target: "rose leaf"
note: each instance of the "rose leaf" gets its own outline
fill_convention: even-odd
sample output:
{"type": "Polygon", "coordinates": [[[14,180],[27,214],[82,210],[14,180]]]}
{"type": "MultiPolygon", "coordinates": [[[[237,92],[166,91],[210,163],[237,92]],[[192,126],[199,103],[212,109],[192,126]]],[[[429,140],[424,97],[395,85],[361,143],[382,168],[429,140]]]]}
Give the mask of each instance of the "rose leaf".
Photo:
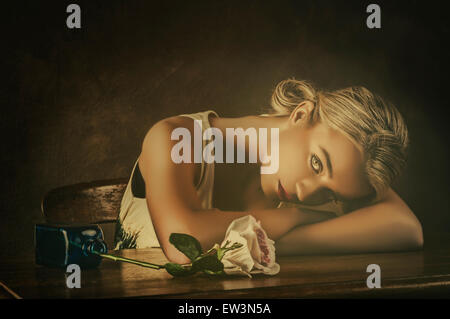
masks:
{"type": "Polygon", "coordinates": [[[207,271],[215,273],[222,271],[224,268],[224,266],[221,261],[218,260],[216,255],[207,255],[199,258],[193,262],[192,266],[192,270],[195,271],[202,271],[206,272],[207,271]]]}
{"type": "Polygon", "coordinates": [[[177,233],[173,233],[170,235],[169,242],[173,245],[185,255],[193,262],[202,252],[201,244],[198,241],[198,240],[191,236],[186,234],[177,233]]]}
{"type": "Polygon", "coordinates": [[[175,277],[181,277],[188,276],[195,273],[195,271],[193,271],[191,267],[184,267],[179,264],[175,263],[166,263],[164,266],[164,267],[169,274],[175,277]]]}

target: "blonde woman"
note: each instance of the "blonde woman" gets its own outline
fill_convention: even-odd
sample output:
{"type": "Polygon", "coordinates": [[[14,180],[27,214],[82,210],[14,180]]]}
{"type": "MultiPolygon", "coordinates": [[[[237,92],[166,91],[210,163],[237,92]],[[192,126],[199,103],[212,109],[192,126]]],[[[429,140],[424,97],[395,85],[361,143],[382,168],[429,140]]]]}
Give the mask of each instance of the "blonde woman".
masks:
{"type": "MultiPolygon", "coordinates": [[[[272,114],[223,119],[214,110],[171,117],[157,122],[146,134],[140,155],[136,161],[122,203],[116,235],[116,248],[161,247],[169,260],[181,263],[188,262],[187,258],[169,243],[169,237],[172,232],[192,234],[205,247],[212,247],[214,243],[220,243],[230,222],[237,218],[250,214],[260,221],[269,238],[274,240],[278,255],[301,254],[353,253],[418,249],[424,244],[421,224],[407,205],[390,187],[405,165],[408,140],[407,128],[402,117],[395,107],[363,87],[351,87],[330,92],[317,90],[307,81],[290,79],[279,82],[271,98],[272,114]],[[277,172],[270,174],[261,174],[262,161],[258,158],[257,163],[196,163],[191,152],[192,161],[175,163],[171,155],[173,148],[179,141],[172,139],[172,132],[178,128],[185,128],[194,136],[195,120],[201,121],[202,131],[212,127],[221,131],[225,139],[227,128],[278,129],[279,163],[277,172]]],[[[235,144],[234,154],[242,147],[248,160],[249,146],[235,144]]],[[[271,145],[269,133],[267,145],[271,145]]]]}

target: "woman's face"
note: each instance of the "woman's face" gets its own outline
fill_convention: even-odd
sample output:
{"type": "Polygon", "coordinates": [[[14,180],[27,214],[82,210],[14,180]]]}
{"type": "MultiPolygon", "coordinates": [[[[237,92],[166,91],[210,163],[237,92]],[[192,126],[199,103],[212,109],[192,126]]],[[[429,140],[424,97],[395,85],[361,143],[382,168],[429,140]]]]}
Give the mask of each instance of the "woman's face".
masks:
{"type": "Polygon", "coordinates": [[[307,119],[313,106],[312,102],[297,110],[300,114],[291,114],[286,125],[279,133],[279,169],[276,174],[261,174],[261,184],[264,192],[269,198],[314,205],[324,203],[334,198],[341,200],[348,200],[360,198],[370,194],[371,188],[363,172],[363,156],[361,152],[345,135],[323,123],[309,124],[307,119]]]}

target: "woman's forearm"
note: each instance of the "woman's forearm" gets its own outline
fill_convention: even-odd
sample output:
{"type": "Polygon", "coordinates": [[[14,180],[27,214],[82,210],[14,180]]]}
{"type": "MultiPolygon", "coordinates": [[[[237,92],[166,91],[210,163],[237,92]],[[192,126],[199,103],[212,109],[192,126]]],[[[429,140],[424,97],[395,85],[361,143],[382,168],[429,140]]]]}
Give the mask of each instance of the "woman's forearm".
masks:
{"type": "Polygon", "coordinates": [[[360,253],[413,250],[420,249],[423,244],[423,237],[420,225],[408,214],[404,214],[399,211],[389,210],[389,206],[385,204],[384,209],[378,210],[376,206],[362,209],[334,219],[313,224],[296,227],[277,240],[275,244],[279,255],[337,254],[342,253],[360,253]]]}
{"type": "Polygon", "coordinates": [[[301,215],[294,208],[286,208],[284,209],[274,209],[247,211],[224,211],[217,209],[193,211],[189,219],[188,226],[189,229],[201,243],[207,247],[211,246],[215,243],[219,243],[223,240],[227,229],[231,222],[236,219],[247,215],[251,215],[261,222],[261,226],[265,229],[269,238],[277,239],[297,225],[301,219],[301,215]]]}
{"type": "MultiPolygon", "coordinates": [[[[291,207],[289,208],[269,209],[244,211],[222,211],[218,209],[191,211],[185,222],[186,232],[198,239],[204,249],[208,249],[216,243],[221,243],[224,238],[227,229],[231,222],[236,219],[248,215],[252,215],[257,220],[261,222],[261,226],[266,232],[269,238],[275,241],[298,225],[302,225],[314,223],[331,218],[334,214],[323,212],[308,212],[291,207]]],[[[175,254],[174,259],[181,259],[185,258],[177,252],[172,251],[168,254],[175,254]]]]}

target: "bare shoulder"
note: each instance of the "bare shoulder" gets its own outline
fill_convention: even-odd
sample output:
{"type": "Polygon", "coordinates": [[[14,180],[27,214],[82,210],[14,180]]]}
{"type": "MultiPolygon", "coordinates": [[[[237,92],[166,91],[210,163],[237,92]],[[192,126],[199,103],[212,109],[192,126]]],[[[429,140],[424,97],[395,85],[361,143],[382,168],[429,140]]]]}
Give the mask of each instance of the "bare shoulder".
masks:
{"type": "Polygon", "coordinates": [[[143,142],[143,146],[147,146],[147,144],[150,144],[156,140],[162,138],[165,140],[170,141],[170,137],[172,132],[175,128],[182,127],[188,129],[192,134],[194,125],[192,119],[182,116],[174,116],[167,118],[163,119],[157,122],[150,128],[145,137],[143,142]]]}
{"type": "Polygon", "coordinates": [[[180,142],[172,139],[172,132],[177,128],[186,128],[192,133],[194,125],[191,118],[179,116],[173,116],[159,121],[152,126],[147,133],[143,141],[141,151],[139,158],[139,167],[145,182],[149,189],[153,187],[160,187],[167,184],[167,187],[171,187],[170,181],[177,182],[186,186],[193,184],[198,178],[201,168],[199,164],[195,164],[192,157],[190,163],[183,163],[175,164],[171,157],[171,151],[175,144],[180,142]],[[155,180],[158,182],[156,186],[155,180]]]}

